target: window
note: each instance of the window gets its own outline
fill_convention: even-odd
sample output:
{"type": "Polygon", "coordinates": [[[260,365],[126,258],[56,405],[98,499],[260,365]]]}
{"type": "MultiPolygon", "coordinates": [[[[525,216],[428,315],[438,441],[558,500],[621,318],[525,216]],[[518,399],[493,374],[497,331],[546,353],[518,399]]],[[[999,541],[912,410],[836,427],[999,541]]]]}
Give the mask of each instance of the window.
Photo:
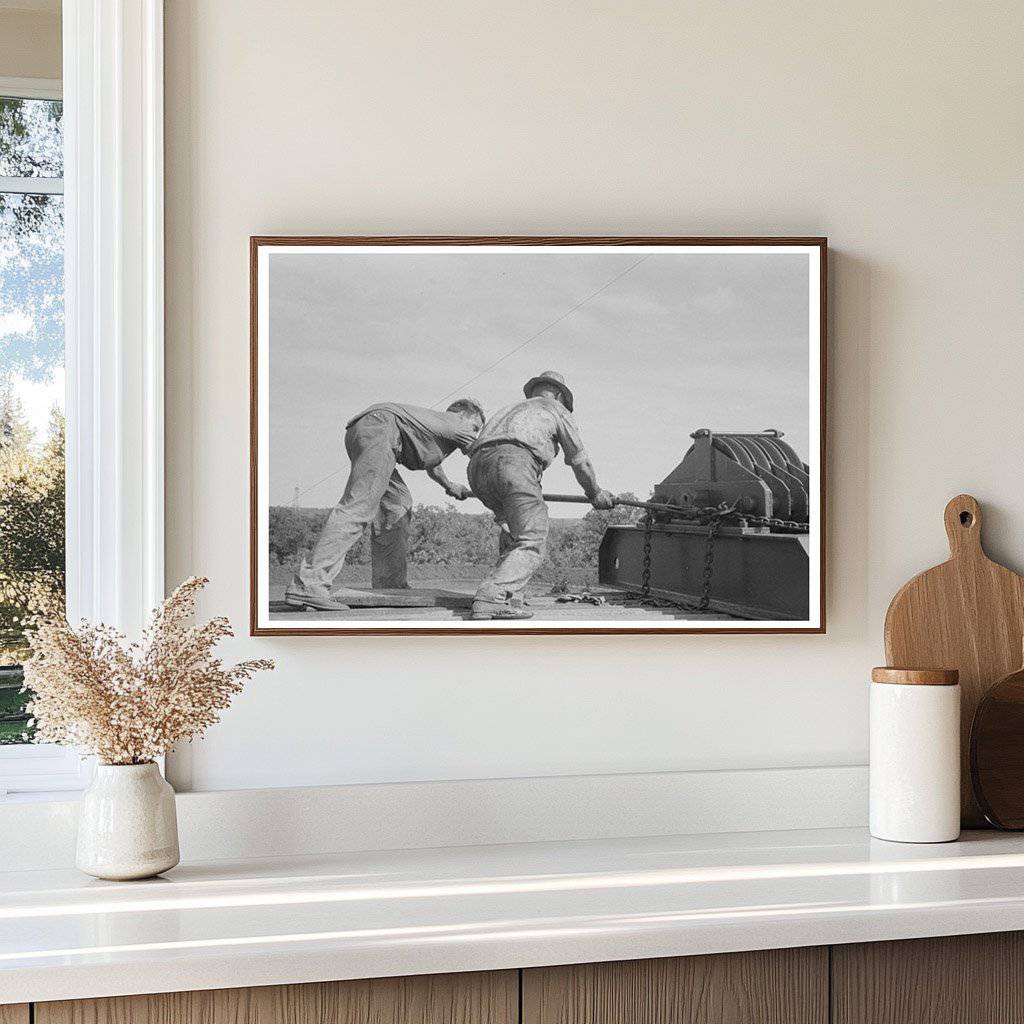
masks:
{"type": "MultiPolygon", "coordinates": [[[[0,247],[0,370],[44,411],[35,420],[46,429],[51,397],[60,402],[62,363],[66,366],[65,587],[69,617],[102,622],[137,636],[149,610],[163,597],[163,1],[119,0],[109,3],[64,2],[62,23],[63,83],[0,79],[0,97],[14,100],[15,113],[48,114],[35,134],[16,123],[0,140],[4,155],[0,184],[5,212],[0,247]],[[35,236],[29,253],[14,226],[14,208],[47,212],[47,225],[64,233],[64,292],[45,288],[45,239],[35,236]],[[36,305],[11,297],[14,274],[32,275],[36,305]],[[63,349],[60,332],[36,329],[64,321],[63,349]],[[50,106],[25,105],[25,100],[49,101],[50,106]]],[[[0,745],[0,800],[55,798],[87,785],[92,763],[69,751],[21,741],[26,726],[7,686],[2,714],[18,742],[0,745]]],[[[32,572],[61,573],[53,547],[32,572]]],[[[34,440],[36,455],[46,444],[46,434],[34,440]]],[[[50,234],[51,256],[59,257],[60,247],[50,234]]],[[[59,508],[54,487],[49,509],[59,508]]]]}
{"type": "Polygon", "coordinates": [[[63,592],[65,579],[64,401],[64,271],[63,116],[58,83],[0,80],[0,793],[73,786],[78,770],[69,771],[69,753],[51,747],[31,746],[32,732],[19,662],[28,651],[25,618],[38,595],[63,592]]]}

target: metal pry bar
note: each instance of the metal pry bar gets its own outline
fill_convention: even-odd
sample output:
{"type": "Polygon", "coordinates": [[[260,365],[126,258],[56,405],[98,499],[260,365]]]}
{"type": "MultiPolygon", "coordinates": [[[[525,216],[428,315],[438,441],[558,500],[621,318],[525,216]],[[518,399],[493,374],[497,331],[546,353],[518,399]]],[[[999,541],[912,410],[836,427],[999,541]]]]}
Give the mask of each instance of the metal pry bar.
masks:
{"type": "MultiPolygon", "coordinates": [[[[631,499],[626,499],[615,497],[614,504],[638,508],[653,512],[683,513],[692,515],[694,509],[678,505],[663,503],[647,502],[631,499]]],[[[544,493],[542,496],[545,501],[559,503],[591,504],[590,499],[583,495],[559,494],[552,494],[544,493]]]]}
{"type": "MultiPolygon", "coordinates": [[[[695,512],[701,511],[691,506],[687,506],[655,502],[647,502],[638,500],[615,497],[614,504],[641,509],[655,513],[665,513],[683,515],[689,518],[693,518],[695,512]]],[[[583,504],[591,504],[591,500],[584,495],[543,493],[542,497],[545,502],[583,504]]],[[[733,507],[714,510],[722,513],[733,512],[733,507]]],[[[477,497],[471,493],[468,497],[477,497]]]]}

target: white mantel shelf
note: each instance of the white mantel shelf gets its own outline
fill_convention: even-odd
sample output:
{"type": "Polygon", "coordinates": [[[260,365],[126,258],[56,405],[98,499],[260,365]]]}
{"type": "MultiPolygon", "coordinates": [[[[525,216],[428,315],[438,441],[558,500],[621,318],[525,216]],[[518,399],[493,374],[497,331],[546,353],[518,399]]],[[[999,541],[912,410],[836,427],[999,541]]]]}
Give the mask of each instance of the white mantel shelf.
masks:
{"type": "Polygon", "coordinates": [[[958,844],[909,846],[871,841],[862,829],[828,830],[536,843],[183,864],[158,880],[126,884],[101,883],[69,870],[0,873],[0,1003],[533,966],[1024,929],[1024,836],[968,832],[958,844]]]}

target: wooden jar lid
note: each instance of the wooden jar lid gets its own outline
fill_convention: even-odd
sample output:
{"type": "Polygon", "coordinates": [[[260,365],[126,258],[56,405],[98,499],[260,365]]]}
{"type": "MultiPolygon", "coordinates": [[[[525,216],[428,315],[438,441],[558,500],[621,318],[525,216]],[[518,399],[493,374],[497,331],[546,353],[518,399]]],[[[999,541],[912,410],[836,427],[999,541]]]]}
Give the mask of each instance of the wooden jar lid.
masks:
{"type": "Polygon", "coordinates": [[[874,667],[872,671],[872,682],[879,683],[911,685],[957,685],[959,680],[959,671],[954,669],[922,668],[910,669],[887,667],[874,667]]]}

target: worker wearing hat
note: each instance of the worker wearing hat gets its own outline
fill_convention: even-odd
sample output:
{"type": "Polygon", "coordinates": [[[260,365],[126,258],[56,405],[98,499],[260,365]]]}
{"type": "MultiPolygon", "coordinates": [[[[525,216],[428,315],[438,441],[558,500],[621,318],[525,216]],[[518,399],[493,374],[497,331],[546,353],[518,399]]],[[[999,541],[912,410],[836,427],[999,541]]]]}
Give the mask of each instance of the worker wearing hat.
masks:
{"type": "Polygon", "coordinates": [[[522,606],[526,586],[542,560],[548,532],[548,514],[541,487],[542,473],[561,452],[595,509],[612,509],[615,498],[600,487],[573,415],[574,398],[561,373],[546,371],[528,380],[523,389],[526,398],[497,412],[486,424],[471,448],[468,475],[473,492],[494,514],[502,528],[498,563],[477,589],[472,608],[472,619],[526,619],[533,615],[522,606]]]}

